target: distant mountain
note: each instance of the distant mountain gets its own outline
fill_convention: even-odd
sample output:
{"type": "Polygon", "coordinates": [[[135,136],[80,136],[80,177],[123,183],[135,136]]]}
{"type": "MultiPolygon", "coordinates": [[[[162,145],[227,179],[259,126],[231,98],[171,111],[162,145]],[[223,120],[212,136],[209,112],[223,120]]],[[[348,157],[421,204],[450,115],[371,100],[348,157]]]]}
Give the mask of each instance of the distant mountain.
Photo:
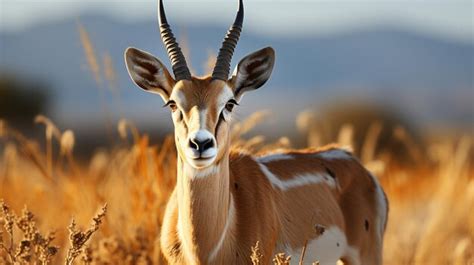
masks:
{"type": "MultiPolygon", "coordinates": [[[[260,36],[244,31],[234,56],[234,65],[246,54],[264,46],[273,46],[277,53],[276,67],[269,83],[261,90],[246,98],[244,115],[256,109],[273,108],[288,124],[293,123],[294,114],[306,108],[327,103],[340,97],[382,102],[402,110],[404,114],[420,121],[462,123],[471,122],[473,117],[473,65],[474,43],[462,43],[444,40],[404,30],[389,28],[379,28],[338,34],[322,37],[306,36],[294,38],[260,36]]],[[[76,20],[72,19],[49,24],[40,24],[20,32],[0,33],[0,71],[13,73],[21,78],[33,79],[50,84],[55,97],[52,115],[66,126],[79,126],[83,124],[101,124],[102,116],[97,114],[102,110],[100,94],[92,74],[88,71],[87,62],[80,40],[76,20]]],[[[160,110],[161,100],[141,92],[134,88],[126,73],[123,61],[123,53],[126,47],[133,46],[149,51],[169,64],[159,37],[156,21],[128,24],[105,17],[88,15],[80,18],[90,36],[100,61],[107,51],[113,60],[119,86],[121,107],[110,100],[107,108],[118,116],[125,116],[141,122],[163,122],[168,120],[158,116],[165,112],[160,110]]],[[[228,26],[187,26],[174,25],[175,34],[190,50],[190,62],[200,75],[210,53],[216,53],[228,26]]]]}

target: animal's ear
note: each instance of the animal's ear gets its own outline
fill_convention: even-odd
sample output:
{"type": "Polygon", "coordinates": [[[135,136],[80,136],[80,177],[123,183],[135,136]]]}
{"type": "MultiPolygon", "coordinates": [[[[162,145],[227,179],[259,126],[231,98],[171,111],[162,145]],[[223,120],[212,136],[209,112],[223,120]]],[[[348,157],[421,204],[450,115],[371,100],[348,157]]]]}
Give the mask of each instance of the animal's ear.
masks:
{"type": "Polygon", "coordinates": [[[267,47],[260,50],[250,54],[243,58],[238,64],[230,81],[233,88],[236,99],[239,100],[244,93],[250,90],[254,90],[262,86],[269,78],[272,72],[275,60],[275,52],[272,47],[267,47]]]}
{"type": "Polygon", "coordinates": [[[134,83],[146,91],[159,94],[165,102],[168,101],[169,97],[176,82],[171,76],[169,72],[163,64],[154,56],[148,53],[132,47],[126,49],[124,56],[127,69],[129,74],[134,83]]]}

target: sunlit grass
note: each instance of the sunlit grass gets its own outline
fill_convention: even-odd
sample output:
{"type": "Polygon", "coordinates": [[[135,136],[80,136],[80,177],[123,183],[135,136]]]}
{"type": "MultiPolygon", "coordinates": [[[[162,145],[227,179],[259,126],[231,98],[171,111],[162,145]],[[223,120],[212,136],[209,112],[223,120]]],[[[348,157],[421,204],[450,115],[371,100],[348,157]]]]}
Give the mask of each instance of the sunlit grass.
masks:
{"type": "MultiPolygon", "coordinates": [[[[158,241],[165,207],[176,180],[176,154],[174,138],[170,135],[156,145],[150,144],[149,136],[142,133],[130,120],[122,119],[117,124],[118,141],[112,147],[100,149],[85,160],[75,157],[76,137],[73,131],[59,128],[46,116],[38,116],[35,121],[45,127],[45,139],[30,139],[0,119],[0,172],[0,199],[4,200],[0,217],[0,264],[39,264],[43,263],[110,264],[163,264],[158,241]],[[95,216],[90,229],[79,229],[89,223],[96,210],[105,204],[109,205],[95,216]],[[29,231],[23,231],[24,226],[14,226],[20,220],[28,220],[29,231]],[[26,205],[29,209],[16,216],[26,205]],[[31,241],[32,235],[43,241],[31,241]]],[[[391,135],[407,149],[410,157],[416,158],[414,164],[407,166],[395,162],[403,158],[389,150],[376,151],[381,145],[381,131],[387,126],[379,120],[372,121],[365,132],[360,150],[354,150],[363,164],[378,176],[390,200],[390,212],[384,247],[384,264],[471,264],[474,260],[474,172],[471,162],[473,139],[469,135],[460,139],[450,136],[428,142],[420,149],[403,126],[395,126],[391,135]]],[[[252,130],[264,122],[271,112],[261,111],[240,122],[234,122],[231,134],[232,146],[256,155],[292,148],[292,142],[299,140],[284,135],[270,143],[264,135],[255,135],[252,130]]],[[[97,84],[105,113],[108,119],[105,94],[102,88],[104,80],[117,96],[117,78],[112,59],[106,51],[101,62],[85,27],[79,24],[78,29],[88,67],[97,84]]],[[[306,110],[297,117],[295,126],[304,140],[306,147],[313,148],[329,143],[316,122],[316,114],[306,110]]],[[[346,123],[332,134],[339,144],[353,149],[355,124],[346,123]]],[[[252,264],[262,264],[257,241],[251,257],[252,264]]],[[[279,253],[273,260],[275,264],[287,264],[291,258],[279,253]]],[[[215,61],[215,55],[210,54],[204,68],[210,73],[215,61]]],[[[189,46],[183,43],[183,51],[189,54],[189,46]]],[[[313,262],[305,260],[305,265],[313,262]]]]}
{"type": "MultiPolygon", "coordinates": [[[[148,136],[142,133],[129,121],[121,120],[116,128],[122,139],[112,148],[99,150],[86,161],[78,163],[74,156],[74,138],[72,130],[62,131],[45,117],[39,117],[46,128],[45,141],[27,138],[2,120],[1,139],[4,147],[0,159],[0,197],[18,213],[25,205],[36,215],[38,231],[55,231],[54,245],[59,246],[58,253],[51,257],[54,263],[61,263],[69,246],[67,229],[73,216],[79,226],[87,224],[97,208],[107,203],[108,211],[100,228],[87,246],[83,247],[80,252],[81,258],[95,263],[107,261],[113,264],[136,264],[144,260],[156,263],[162,263],[157,242],[166,202],[175,184],[176,172],[176,155],[173,138],[169,136],[160,145],[151,145],[148,136]],[[48,138],[58,144],[49,143],[48,138]],[[59,150],[52,150],[55,145],[59,150]]],[[[426,148],[428,167],[387,167],[385,161],[366,148],[375,148],[377,141],[377,129],[371,129],[367,134],[364,150],[364,162],[368,167],[375,166],[390,200],[390,213],[384,253],[385,264],[465,264],[473,259],[474,215],[474,190],[473,171],[469,164],[472,147],[472,138],[467,136],[460,139],[447,139],[429,144],[426,148]]],[[[275,143],[267,143],[261,135],[250,136],[252,129],[263,121],[269,112],[259,112],[240,123],[234,125],[231,136],[235,147],[258,153],[291,147],[289,139],[283,137],[275,143]]],[[[3,230],[3,244],[8,249],[10,245],[9,233],[3,230]]],[[[350,133],[341,132],[341,141],[350,142],[350,133]]],[[[8,253],[0,249],[0,257],[9,262],[8,253]]],[[[282,256],[277,261],[281,263],[287,258],[282,256]]],[[[4,230],[6,219],[2,216],[4,230]]],[[[308,137],[315,134],[308,132],[308,137]]]]}

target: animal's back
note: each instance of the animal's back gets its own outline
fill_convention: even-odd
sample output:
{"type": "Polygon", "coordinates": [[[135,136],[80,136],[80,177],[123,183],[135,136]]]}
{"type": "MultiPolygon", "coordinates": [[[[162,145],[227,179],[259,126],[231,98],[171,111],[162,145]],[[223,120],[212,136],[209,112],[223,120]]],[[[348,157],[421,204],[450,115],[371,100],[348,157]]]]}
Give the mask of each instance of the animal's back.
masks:
{"type": "MultiPolygon", "coordinates": [[[[303,246],[307,244],[305,258],[308,262],[318,260],[323,264],[333,264],[340,256],[349,264],[381,264],[382,239],[386,221],[387,207],[385,195],[377,181],[348,151],[330,147],[317,150],[311,149],[272,154],[260,157],[238,154],[231,155],[231,168],[239,182],[244,184],[244,189],[251,193],[266,192],[268,194],[252,195],[261,197],[256,200],[258,205],[262,199],[267,201],[264,207],[274,207],[276,215],[276,223],[279,233],[275,242],[276,247],[273,252],[285,252],[293,255],[292,262],[297,262],[303,246]],[[256,186],[264,187],[262,190],[256,186]]],[[[253,199],[246,202],[251,204],[255,202],[253,199]]]]}

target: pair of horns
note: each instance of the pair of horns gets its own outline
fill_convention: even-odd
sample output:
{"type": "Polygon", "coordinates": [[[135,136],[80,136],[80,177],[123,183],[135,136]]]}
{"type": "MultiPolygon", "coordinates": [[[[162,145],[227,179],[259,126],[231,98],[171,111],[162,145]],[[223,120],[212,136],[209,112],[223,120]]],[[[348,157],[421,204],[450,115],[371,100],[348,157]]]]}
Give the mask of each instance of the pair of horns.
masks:
{"type": "MultiPolygon", "coordinates": [[[[212,78],[215,79],[227,81],[229,76],[231,60],[242,29],[244,13],[242,0],[239,0],[239,8],[234,22],[227,33],[218,54],[215,67],[212,74],[212,78]]],[[[191,80],[191,74],[187,65],[186,60],[177,42],[167,21],[163,5],[163,0],[159,0],[159,22],[161,37],[166,49],[172,65],[172,68],[176,81],[183,80],[191,80]]]]}

